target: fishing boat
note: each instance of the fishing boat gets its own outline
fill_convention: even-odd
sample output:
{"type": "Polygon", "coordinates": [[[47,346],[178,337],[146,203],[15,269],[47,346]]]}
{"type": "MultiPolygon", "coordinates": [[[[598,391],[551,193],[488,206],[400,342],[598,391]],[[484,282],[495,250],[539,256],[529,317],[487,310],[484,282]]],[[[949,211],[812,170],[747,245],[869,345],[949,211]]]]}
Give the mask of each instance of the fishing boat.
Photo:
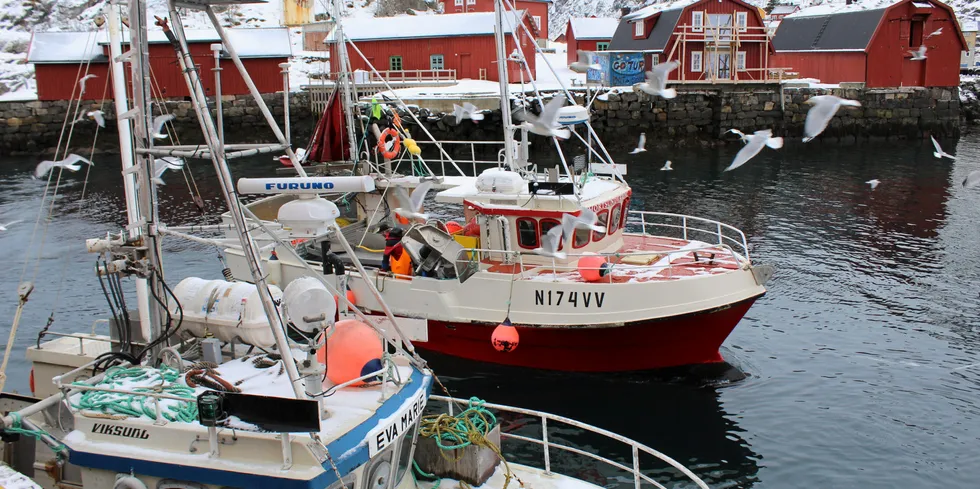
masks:
{"type": "MultiPolygon", "coordinates": [[[[632,190],[623,176],[626,166],[615,163],[590,125],[588,107],[574,103],[575,96],[566,89],[554,95],[573,102],[559,110],[558,124],[585,153],[567,159],[556,138],[533,136],[535,144],[554,145],[560,164],[550,168],[530,162],[528,124],[514,124],[511,103],[501,102],[504,130],[499,158],[478,170],[476,158],[468,162],[454,160],[447,151],[455,142],[433,142],[426,159],[413,136],[430,135],[414,111],[404,110],[384,132],[407,141],[400,149],[379,146],[371,155],[357,155],[357,174],[374,180],[369,192],[335,183],[352,210],[344,233],[359,245],[355,253],[369,268],[344,272],[355,303],[375,315],[385,311],[369,291],[375,283],[392,313],[407,320],[407,332],[420,349],[478,361],[540,369],[591,372],[635,371],[724,361],[718,349],[765,289],[773,268],[753,263],[745,233],[729,224],[698,216],[631,209],[632,190]],[[378,226],[400,226],[398,188],[410,191],[424,184],[436,191],[434,202],[452,206],[451,216],[404,224],[403,244],[412,257],[413,272],[398,274],[382,268],[385,239],[378,226]],[[583,213],[595,216],[596,226],[562,233],[560,256],[541,256],[538,250],[552,228],[583,213]],[[491,340],[502,323],[521,346],[499,352],[491,340]]],[[[239,191],[266,195],[248,206],[255,214],[273,224],[278,208],[295,199],[296,187],[310,182],[285,178],[239,180],[239,191]]],[[[277,261],[268,261],[270,279],[281,285],[308,274],[309,265],[321,269],[321,252],[315,243],[295,242],[305,259],[297,262],[276,249],[277,261]]],[[[497,28],[501,100],[511,101],[507,64],[518,64],[527,71],[518,36],[521,24],[497,28]]],[[[530,97],[523,93],[514,98],[518,115],[543,108],[547,97],[535,88],[530,97]]],[[[375,118],[363,116],[358,130],[346,132],[347,148],[357,148],[354,133],[381,133],[375,118]]],[[[247,277],[248,270],[240,252],[228,250],[228,266],[236,277],[247,277]]],[[[391,106],[407,108],[395,90],[387,91],[391,106]]],[[[336,244],[331,248],[347,263],[352,257],[336,244]]],[[[349,76],[339,75],[338,89],[347,91],[349,76]]],[[[511,2],[503,0],[497,9],[516,13],[511,2]]],[[[336,51],[343,61],[348,44],[339,41],[336,51]]],[[[255,238],[267,243],[258,229],[255,238]]],[[[359,109],[348,104],[346,113],[359,109]]],[[[316,184],[332,185],[328,178],[316,184]]]]}
{"type": "MultiPolygon", "coordinates": [[[[473,480],[439,464],[475,443],[481,457],[474,462],[482,475],[474,485],[506,489],[509,481],[542,489],[597,489],[601,486],[572,477],[558,462],[558,451],[583,455],[627,475],[636,487],[684,478],[705,489],[707,485],[680,463],[636,441],[566,418],[530,410],[432,395],[437,381],[390,310],[377,326],[359,307],[346,303],[344,274],[310,274],[279,287],[270,282],[271,271],[260,257],[274,248],[289,256],[291,240],[331,240],[349,251],[351,265],[367,275],[337,222],[340,211],[310,184],[301,195],[278,209],[278,228],[270,227],[239,203],[227,163],[230,158],[284,151],[298,169],[297,158],[256,89],[251,91],[277,142],[242,145],[224,143],[222,128],[212,118],[196,64],[188,49],[178,3],[170,2],[167,11],[148,12],[146,0],[129,0],[125,14],[119,2],[108,3],[105,17],[120,143],[128,226],[84,242],[88,251],[99,257],[94,273],[108,302],[111,319],[61,332],[46,330],[29,349],[32,397],[5,392],[0,400],[3,461],[34,481],[18,480],[22,487],[112,489],[205,489],[232,488],[403,489],[432,487],[415,477],[473,480]],[[160,242],[163,236],[201,241],[159,221],[156,210],[156,186],[177,162],[160,157],[211,160],[230,213],[236,243],[222,242],[226,248],[240,250],[251,271],[247,281],[188,277],[175,284],[166,282],[160,242]],[[205,141],[205,145],[155,144],[168,118],[155,114],[148,73],[148,20],[152,14],[170,42],[186,82],[205,141]],[[632,452],[632,463],[548,439],[555,429],[584,430],[623,444],[632,452]],[[453,428],[469,442],[443,449],[443,439],[421,434],[423,427],[445,422],[457,427],[475,412],[481,421],[472,430],[453,428]],[[542,427],[540,437],[507,428],[497,418],[523,418],[542,427]],[[543,448],[540,464],[513,458],[524,451],[511,443],[533,443],[543,448]],[[248,232],[253,225],[263,229],[271,247],[256,241],[248,232]],[[123,52],[124,24],[128,29],[129,48],[123,52]],[[663,480],[665,467],[675,474],[663,480]],[[95,329],[108,324],[108,335],[95,329]],[[423,415],[444,412],[449,418],[423,415]]],[[[206,13],[225,51],[250,87],[254,87],[212,7],[246,2],[196,0],[179,7],[206,13]]],[[[48,287],[24,281],[19,288],[19,300],[2,366],[6,370],[23,310],[48,287]]],[[[69,156],[51,170],[43,201],[53,199],[71,167],[69,156]]],[[[368,191],[374,180],[355,177],[342,183],[368,191]]],[[[340,270],[345,266],[325,248],[325,262],[340,270]]],[[[375,289],[376,306],[387,311],[384,296],[375,289]]]]}

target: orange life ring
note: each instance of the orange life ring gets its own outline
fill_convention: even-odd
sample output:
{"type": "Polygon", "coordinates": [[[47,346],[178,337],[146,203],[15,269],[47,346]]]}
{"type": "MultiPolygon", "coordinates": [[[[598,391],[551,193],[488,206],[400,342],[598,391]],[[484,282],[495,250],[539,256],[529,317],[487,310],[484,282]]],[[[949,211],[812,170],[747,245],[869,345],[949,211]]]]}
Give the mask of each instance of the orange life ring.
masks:
{"type": "Polygon", "coordinates": [[[397,131],[392,128],[386,128],[381,134],[377,147],[379,153],[385,158],[390,160],[396,157],[400,150],[401,142],[397,131]],[[386,148],[386,140],[389,135],[393,141],[392,149],[389,152],[386,148]]]}

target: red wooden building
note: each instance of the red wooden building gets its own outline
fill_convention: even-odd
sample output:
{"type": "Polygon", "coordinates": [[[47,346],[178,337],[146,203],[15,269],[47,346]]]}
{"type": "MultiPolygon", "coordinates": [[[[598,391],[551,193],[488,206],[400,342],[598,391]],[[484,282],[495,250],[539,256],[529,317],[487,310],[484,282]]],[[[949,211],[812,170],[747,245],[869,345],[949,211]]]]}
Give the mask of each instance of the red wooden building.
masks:
{"type": "MultiPolygon", "coordinates": [[[[78,97],[78,81],[86,70],[97,77],[86,82],[85,99],[112,99],[111,87],[106,89],[109,77],[109,51],[107,35],[103,32],[35,32],[32,37],[28,52],[28,62],[34,63],[38,100],[65,100],[78,97]]],[[[226,29],[228,36],[260,92],[272,94],[283,90],[283,80],[279,64],[288,61],[291,54],[288,30],[279,28],[263,29],[226,29]]],[[[149,51],[154,97],[171,98],[190,97],[185,80],[178,66],[174,50],[161,31],[150,31],[149,38],[150,44],[149,51]]],[[[202,84],[206,94],[213,95],[215,86],[212,71],[214,60],[210,45],[219,42],[216,32],[187,30],[186,34],[190,51],[202,74],[202,84]]],[[[222,62],[222,95],[244,95],[250,92],[229,58],[225,57],[222,62]]]]}
{"type": "Polygon", "coordinates": [[[883,0],[858,4],[835,4],[810,7],[783,19],[772,41],[776,52],[774,62],[790,68],[804,78],[817,78],[824,83],[861,82],[871,88],[911,86],[948,87],[959,86],[959,68],[962,52],[969,49],[952,10],[948,5],[934,0],[883,0]],[[911,52],[921,46],[927,47],[926,60],[913,61],[911,52]]]}
{"type": "MultiPolygon", "coordinates": [[[[391,80],[408,80],[447,79],[450,72],[457,79],[499,80],[494,32],[495,14],[491,12],[366,18],[344,24],[344,33],[354,43],[374,68],[391,80]]],[[[510,26],[516,26],[522,22],[529,27],[531,20],[524,11],[506,13],[504,21],[506,33],[506,53],[511,54],[516,48],[510,26]]],[[[525,55],[532,74],[536,68],[533,41],[522,29],[518,29],[518,37],[521,41],[521,50],[525,55]]],[[[352,69],[370,71],[368,64],[355,51],[347,49],[352,69]]],[[[508,62],[508,76],[511,81],[521,81],[522,69],[518,63],[508,62]]],[[[336,59],[332,33],[328,38],[330,59],[336,59]]],[[[529,80],[529,76],[525,71],[523,80],[529,80]]]]}
{"type": "Polygon", "coordinates": [[[619,24],[619,19],[608,18],[587,17],[589,18],[570,18],[563,36],[567,46],[567,59],[569,64],[577,60],[577,50],[592,51],[604,51],[608,50],[613,36],[619,24]]]}
{"type": "MultiPolygon", "coordinates": [[[[549,8],[553,0],[512,0],[514,7],[519,10],[526,10],[529,16],[538,32],[537,39],[549,39],[548,35],[549,31],[548,25],[549,21],[549,8]]],[[[494,0],[445,0],[445,13],[494,12],[494,0]]]]}
{"type": "Polygon", "coordinates": [[[801,6],[797,5],[777,5],[771,10],[767,16],[767,20],[771,22],[780,21],[787,16],[799,11],[801,6]]]}
{"type": "Polygon", "coordinates": [[[680,62],[680,67],[671,73],[671,81],[694,83],[721,83],[743,81],[769,81],[769,58],[772,48],[759,9],[741,0],[673,0],[648,5],[622,17],[609,47],[612,52],[644,52],[646,67],[670,60],[680,62]]]}

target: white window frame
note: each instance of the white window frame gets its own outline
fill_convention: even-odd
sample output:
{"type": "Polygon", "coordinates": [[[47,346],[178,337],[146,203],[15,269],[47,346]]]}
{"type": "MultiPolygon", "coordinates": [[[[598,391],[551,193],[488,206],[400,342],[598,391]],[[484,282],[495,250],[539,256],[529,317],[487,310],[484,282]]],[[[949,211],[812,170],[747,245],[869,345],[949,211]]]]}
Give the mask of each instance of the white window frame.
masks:
{"type": "Polygon", "coordinates": [[[645,33],[645,26],[644,19],[638,19],[634,24],[634,37],[643,37],[645,33]]]}
{"type": "Polygon", "coordinates": [[[655,66],[659,64],[659,53],[655,53],[651,54],[651,66],[655,66]]]}
{"type": "Polygon", "coordinates": [[[747,29],[747,20],[748,12],[736,12],[735,22],[737,29],[738,27],[738,32],[745,32],[747,29]]]}
{"type": "Polygon", "coordinates": [[[467,5],[476,5],[476,0],[466,0],[467,5]]]}
{"type": "Polygon", "coordinates": [[[692,32],[703,32],[704,29],[705,13],[704,11],[692,11],[692,32]]]}
{"type": "Polygon", "coordinates": [[[430,57],[430,70],[445,70],[445,60],[444,55],[440,54],[431,54],[430,57]],[[440,65],[437,69],[434,62],[437,57],[440,65]]]}
{"type": "Polygon", "coordinates": [[[540,31],[541,29],[541,16],[532,16],[532,19],[534,23],[537,30],[540,31]]]}
{"type": "Polygon", "coordinates": [[[455,0],[454,4],[456,5],[454,6],[463,6],[463,1],[465,0],[455,0]]]}
{"type": "Polygon", "coordinates": [[[746,51],[736,51],[736,70],[741,71],[746,71],[746,51]]]}
{"type": "Polygon", "coordinates": [[[596,51],[599,52],[604,51],[608,51],[609,49],[610,42],[601,42],[601,41],[596,43],[596,51]]]}
{"type": "Polygon", "coordinates": [[[703,51],[691,51],[691,71],[697,73],[703,72],[703,51]]]}

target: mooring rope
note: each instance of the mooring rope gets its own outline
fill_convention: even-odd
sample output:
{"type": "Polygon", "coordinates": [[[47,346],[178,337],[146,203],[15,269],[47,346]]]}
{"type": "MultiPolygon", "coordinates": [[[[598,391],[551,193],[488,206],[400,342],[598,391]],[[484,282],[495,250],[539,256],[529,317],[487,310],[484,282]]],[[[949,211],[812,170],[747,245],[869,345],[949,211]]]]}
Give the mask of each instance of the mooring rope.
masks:
{"type": "MultiPolygon", "coordinates": [[[[160,382],[156,385],[131,388],[133,394],[88,390],[83,392],[76,401],[71,402],[72,407],[81,411],[87,411],[93,414],[82,414],[91,417],[119,416],[130,417],[146,417],[153,420],[157,420],[156,402],[146,402],[150,396],[142,394],[165,394],[188,399],[169,405],[160,404],[160,415],[168,421],[193,422],[198,418],[194,389],[176,382],[182,376],[179,370],[164,365],[160,369],[143,367],[110,367],[102,381],[95,385],[99,387],[106,387],[121,390],[135,382],[160,382]]],[[[83,385],[77,382],[73,385],[83,385]]]]}

